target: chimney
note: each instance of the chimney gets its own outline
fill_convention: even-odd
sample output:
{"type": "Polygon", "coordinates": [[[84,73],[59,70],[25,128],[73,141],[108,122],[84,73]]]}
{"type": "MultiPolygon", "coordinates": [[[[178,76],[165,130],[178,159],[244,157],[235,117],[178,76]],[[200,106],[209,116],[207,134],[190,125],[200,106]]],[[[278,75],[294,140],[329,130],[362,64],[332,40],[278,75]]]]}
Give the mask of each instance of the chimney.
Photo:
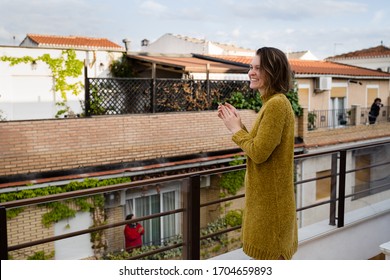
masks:
{"type": "Polygon", "coordinates": [[[141,42],[141,45],[142,47],[150,45],[149,44],[149,40],[145,39],[144,38],[141,42]]]}
{"type": "Polygon", "coordinates": [[[128,39],[123,39],[122,41],[125,45],[125,47],[126,51],[130,51],[130,45],[131,41],[128,39]]]}

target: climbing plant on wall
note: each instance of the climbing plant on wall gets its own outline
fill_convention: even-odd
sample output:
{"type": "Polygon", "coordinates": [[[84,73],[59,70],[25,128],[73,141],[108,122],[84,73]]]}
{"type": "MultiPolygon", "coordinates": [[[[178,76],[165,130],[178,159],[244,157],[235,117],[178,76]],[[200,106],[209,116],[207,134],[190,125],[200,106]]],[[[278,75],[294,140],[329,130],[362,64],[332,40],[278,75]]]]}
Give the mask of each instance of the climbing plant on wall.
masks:
{"type": "Polygon", "coordinates": [[[29,63],[36,63],[39,61],[46,63],[51,71],[53,76],[54,84],[54,91],[59,94],[59,100],[55,103],[60,108],[56,115],[57,118],[69,111],[69,107],[67,105],[68,92],[76,96],[79,95],[82,89],[83,85],[81,81],[77,81],[75,82],[70,79],[77,78],[82,74],[83,62],[76,58],[76,52],[73,50],[63,50],[59,58],[53,58],[48,54],[44,54],[38,57],[34,58],[30,56],[18,57],[0,56],[0,61],[5,62],[9,62],[10,66],[13,66],[22,63],[26,64],[29,63]]]}

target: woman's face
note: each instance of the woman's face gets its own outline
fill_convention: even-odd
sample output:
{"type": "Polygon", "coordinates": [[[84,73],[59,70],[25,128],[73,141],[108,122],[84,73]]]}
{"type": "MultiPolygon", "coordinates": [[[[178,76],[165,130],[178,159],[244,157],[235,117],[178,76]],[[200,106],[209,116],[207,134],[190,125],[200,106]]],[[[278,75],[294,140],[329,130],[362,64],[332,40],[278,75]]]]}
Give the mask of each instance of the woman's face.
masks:
{"type": "Polygon", "coordinates": [[[250,88],[259,90],[263,88],[264,84],[264,81],[262,72],[260,69],[260,57],[257,55],[255,55],[252,60],[248,74],[250,81],[250,88]]]}

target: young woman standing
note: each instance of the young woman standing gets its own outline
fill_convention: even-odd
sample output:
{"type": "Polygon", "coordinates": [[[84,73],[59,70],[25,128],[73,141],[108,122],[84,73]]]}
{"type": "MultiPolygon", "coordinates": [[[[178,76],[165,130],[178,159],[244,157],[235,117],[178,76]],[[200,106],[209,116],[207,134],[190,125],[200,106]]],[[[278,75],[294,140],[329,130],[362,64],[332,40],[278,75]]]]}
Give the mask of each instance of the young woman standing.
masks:
{"type": "Polygon", "coordinates": [[[290,259],[297,250],[298,242],[297,231],[296,208],[294,190],[294,129],[295,117],[290,103],[286,96],[292,86],[292,72],[286,55],[276,48],[264,47],[257,50],[252,60],[248,74],[250,79],[250,88],[258,90],[262,101],[263,105],[250,131],[242,124],[239,112],[230,104],[226,103],[218,107],[218,115],[232,134],[232,139],[245,153],[247,157],[247,165],[245,183],[245,203],[242,232],[243,251],[249,256],[255,259],[290,259]]]}

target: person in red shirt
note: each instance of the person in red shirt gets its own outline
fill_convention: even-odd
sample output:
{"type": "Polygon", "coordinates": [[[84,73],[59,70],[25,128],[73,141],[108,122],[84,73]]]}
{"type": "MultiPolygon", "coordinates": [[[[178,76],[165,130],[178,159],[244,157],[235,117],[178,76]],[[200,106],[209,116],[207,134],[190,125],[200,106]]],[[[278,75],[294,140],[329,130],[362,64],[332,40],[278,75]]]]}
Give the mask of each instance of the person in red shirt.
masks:
{"type": "Polygon", "coordinates": [[[132,223],[131,220],[134,216],[133,214],[130,214],[126,216],[126,220],[129,220],[129,223],[125,226],[124,230],[125,242],[126,250],[130,252],[135,248],[140,248],[142,245],[142,236],[144,233],[144,229],[141,224],[137,223],[132,223]]]}

